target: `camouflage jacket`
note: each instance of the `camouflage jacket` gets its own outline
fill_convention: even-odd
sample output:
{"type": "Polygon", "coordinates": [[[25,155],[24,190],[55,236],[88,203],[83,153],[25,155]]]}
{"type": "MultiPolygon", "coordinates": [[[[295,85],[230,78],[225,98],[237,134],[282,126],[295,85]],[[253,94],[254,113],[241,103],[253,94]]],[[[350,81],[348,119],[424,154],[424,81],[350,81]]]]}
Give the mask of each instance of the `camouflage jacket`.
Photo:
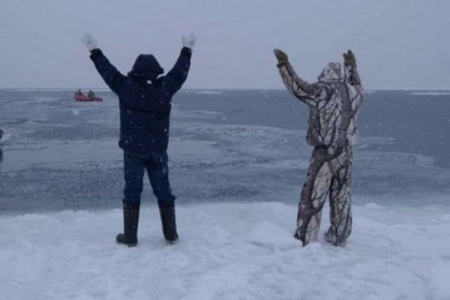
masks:
{"type": "Polygon", "coordinates": [[[356,67],[344,67],[339,63],[329,63],[322,72],[318,79],[318,83],[310,84],[297,75],[291,65],[288,63],[280,66],[279,69],[282,79],[288,90],[300,100],[308,105],[310,110],[307,138],[308,143],[313,146],[321,146],[342,147],[354,145],[357,141],[357,120],[358,110],[363,100],[363,90],[359,76],[356,67]]]}

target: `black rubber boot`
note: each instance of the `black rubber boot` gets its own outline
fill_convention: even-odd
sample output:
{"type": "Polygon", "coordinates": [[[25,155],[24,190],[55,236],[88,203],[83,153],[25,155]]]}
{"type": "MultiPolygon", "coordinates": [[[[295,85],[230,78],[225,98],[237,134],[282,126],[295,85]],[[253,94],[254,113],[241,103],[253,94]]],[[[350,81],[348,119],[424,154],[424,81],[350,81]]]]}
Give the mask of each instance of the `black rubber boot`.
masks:
{"type": "Polygon", "coordinates": [[[167,243],[171,244],[176,243],[179,238],[177,231],[176,225],[175,208],[173,201],[158,201],[160,211],[162,226],[163,233],[167,243]]]}
{"type": "Polygon", "coordinates": [[[138,228],[140,207],[140,202],[130,203],[124,202],[123,205],[124,229],[124,233],[117,234],[116,241],[117,243],[126,245],[130,247],[136,246],[138,241],[137,236],[137,232],[138,228]]]}

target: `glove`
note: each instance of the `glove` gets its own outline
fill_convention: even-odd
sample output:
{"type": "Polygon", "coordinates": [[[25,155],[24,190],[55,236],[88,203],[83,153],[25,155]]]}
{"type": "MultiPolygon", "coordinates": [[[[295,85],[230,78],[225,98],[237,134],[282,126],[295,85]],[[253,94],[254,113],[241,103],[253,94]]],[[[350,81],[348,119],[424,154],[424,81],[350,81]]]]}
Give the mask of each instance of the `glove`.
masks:
{"type": "Polygon", "coordinates": [[[347,53],[345,53],[343,54],[344,58],[344,65],[347,66],[355,67],[356,65],[356,59],[352,51],[350,50],[348,50],[347,53]]]}
{"type": "Polygon", "coordinates": [[[278,65],[276,66],[280,67],[288,63],[288,58],[287,54],[283,52],[284,51],[278,49],[274,49],[274,53],[278,61],[278,65]]]}
{"type": "Polygon", "coordinates": [[[85,34],[82,38],[81,40],[82,42],[86,47],[89,51],[91,51],[98,48],[98,44],[96,40],[89,34],[85,34]]]}
{"type": "Polygon", "coordinates": [[[194,46],[196,42],[196,38],[194,34],[191,33],[188,37],[182,36],[182,41],[183,47],[186,47],[192,49],[194,46]]]}

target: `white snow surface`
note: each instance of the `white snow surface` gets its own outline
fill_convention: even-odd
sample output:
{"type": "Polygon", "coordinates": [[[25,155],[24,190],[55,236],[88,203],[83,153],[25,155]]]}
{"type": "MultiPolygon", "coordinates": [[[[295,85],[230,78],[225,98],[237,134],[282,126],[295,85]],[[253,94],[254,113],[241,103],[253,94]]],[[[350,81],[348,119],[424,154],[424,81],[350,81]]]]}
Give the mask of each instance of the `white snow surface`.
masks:
{"type": "MultiPolygon", "coordinates": [[[[338,248],[328,244],[322,239],[304,248],[292,236],[295,224],[296,206],[274,202],[254,203],[193,204],[177,206],[180,243],[170,246],[165,244],[162,237],[159,217],[156,206],[143,206],[141,214],[138,247],[130,248],[115,244],[114,239],[122,226],[122,215],[120,209],[104,211],[68,211],[10,216],[0,215],[0,294],[12,299],[190,299],[194,300],[211,299],[307,299],[415,299],[450,300],[450,211],[449,207],[395,208],[371,203],[354,207],[354,231],[346,248],[338,248]]],[[[321,232],[326,231],[328,211],[324,211],[324,222],[321,232]]]]}

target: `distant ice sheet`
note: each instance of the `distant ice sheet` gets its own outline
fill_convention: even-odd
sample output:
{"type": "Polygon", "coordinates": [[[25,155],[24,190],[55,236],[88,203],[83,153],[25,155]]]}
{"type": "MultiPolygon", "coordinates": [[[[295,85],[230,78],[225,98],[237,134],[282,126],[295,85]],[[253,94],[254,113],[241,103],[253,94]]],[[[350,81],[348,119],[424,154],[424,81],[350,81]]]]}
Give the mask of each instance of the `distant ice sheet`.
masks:
{"type": "Polygon", "coordinates": [[[199,91],[194,91],[195,94],[204,95],[219,95],[223,93],[222,91],[212,90],[203,90],[199,91]]]}
{"type": "MultiPolygon", "coordinates": [[[[180,242],[173,246],[166,246],[163,240],[156,206],[143,206],[139,234],[139,246],[133,249],[114,244],[114,237],[122,228],[121,210],[95,212],[81,211],[66,211],[48,214],[31,214],[12,216],[0,216],[0,266],[0,291],[10,299],[166,299],[256,299],[260,300],[295,299],[373,299],[450,299],[450,287],[447,282],[450,275],[450,212],[448,207],[399,208],[395,209],[373,204],[355,207],[354,231],[347,248],[336,248],[320,240],[303,249],[293,235],[297,206],[278,203],[230,203],[226,204],[196,204],[178,207],[180,242]]],[[[323,224],[322,232],[327,229],[327,224],[323,224]]]]}
{"type": "Polygon", "coordinates": [[[421,92],[412,92],[411,95],[418,96],[450,96],[450,91],[425,91],[421,92]]]}
{"type": "Polygon", "coordinates": [[[373,94],[377,92],[376,90],[364,90],[364,93],[367,94],[373,94]]]}

